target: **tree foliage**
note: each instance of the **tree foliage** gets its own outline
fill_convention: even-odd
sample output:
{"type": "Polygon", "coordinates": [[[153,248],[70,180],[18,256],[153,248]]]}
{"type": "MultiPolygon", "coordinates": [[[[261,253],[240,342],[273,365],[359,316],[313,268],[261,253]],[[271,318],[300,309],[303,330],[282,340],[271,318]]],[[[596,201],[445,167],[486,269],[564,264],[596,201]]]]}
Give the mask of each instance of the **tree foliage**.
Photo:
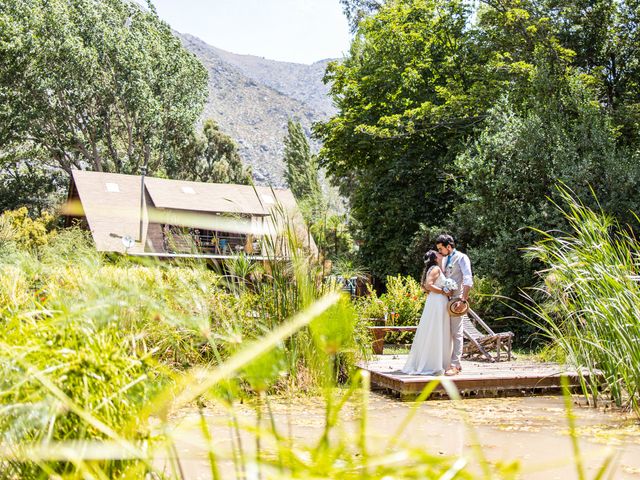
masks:
{"type": "Polygon", "coordinates": [[[331,64],[326,75],[338,113],[315,130],[324,143],[320,161],[350,201],[363,260],[378,277],[415,271],[433,235],[447,229],[472,256],[476,273],[498,284],[497,289],[510,296],[535,283],[534,266],[523,258],[522,249],[536,241],[536,229],[563,229],[567,225],[551,204],[557,197],[555,185],[561,181],[589,204],[597,197],[602,208],[627,224],[639,224],[630,211],[640,212],[640,204],[633,193],[640,187],[639,132],[640,4],[634,0],[482,0],[478,3],[416,0],[388,0],[368,11],[357,8],[368,2],[345,0],[342,4],[352,12],[367,12],[357,25],[349,56],[340,64],[331,64]]]}
{"type": "MultiPolygon", "coordinates": [[[[556,76],[564,76],[568,70],[578,71],[594,89],[594,99],[598,101],[622,133],[618,140],[626,143],[638,130],[640,109],[638,104],[640,53],[636,47],[640,40],[640,4],[635,0],[483,0],[484,7],[479,12],[479,26],[483,34],[483,41],[486,48],[492,48],[500,52],[506,67],[520,70],[525,74],[532,65],[543,65],[556,76]]],[[[546,90],[529,91],[526,96],[546,95],[546,90]]],[[[519,103],[525,105],[528,99],[522,98],[519,103]]]]}
{"type": "Polygon", "coordinates": [[[297,200],[307,203],[316,210],[321,208],[322,200],[322,193],[318,176],[319,174],[319,168],[317,156],[312,153],[307,137],[300,123],[289,119],[288,124],[288,133],[284,140],[284,161],[286,169],[285,174],[285,178],[289,187],[297,200]]]}
{"type": "Polygon", "coordinates": [[[640,183],[640,168],[637,154],[616,145],[614,132],[607,118],[601,115],[599,106],[589,101],[590,96],[578,82],[572,86],[559,105],[551,102],[536,106],[525,114],[517,114],[506,99],[493,108],[484,132],[457,159],[458,167],[467,173],[458,186],[460,195],[465,199],[455,210],[456,224],[451,226],[463,242],[472,247],[471,256],[475,258],[477,270],[500,281],[507,296],[516,297],[520,288],[532,285],[535,270],[540,266],[523,259],[523,250],[537,241],[538,233],[530,227],[540,230],[565,230],[567,224],[560,212],[551,205],[550,201],[558,201],[556,186],[561,181],[594,208],[598,197],[603,210],[617,214],[621,221],[636,223],[631,211],[640,211],[640,201],[631,193],[640,183]]]}
{"type": "Polygon", "coordinates": [[[216,183],[231,183],[247,185],[251,184],[252,178],[250,169],[244,166],[238,151],[237,145],[231,137],[222,132],[216,122],[210,118],[204,122],[201,135],[195,135],[191,138],[188,148],[181,152],[181,156],[168,165],[168,174],[174,178],[179,178],[196,181],[216,183]]]}
{"type": "Polygon", "coordinates": [[[455,197],[449,185],[456,172],[453,160],[461,143],[474,129],[505,80],[503,75],[486,73],[484,66],[491,52],[473,49],[475,32],[468,27],[472,10],[462,1],[393,0],[386,3],[376,15],[362,20],[348,58],[344,62],[330,64],[326,79],[332,84],[331,92],[340,113],[316,128],[316,133],[324,142],[322,164],[350,201],[352,214],[360,229],[357,235],[363,240],[362,257],[373,273],[381,277],[402,271],[407,243],[421,223],[437,223],[450,211],[455,197]]]}
{"type": "Polygon", "coordinates": [[[319,177],[320,171],[317,155],[313,154],[306,135],[301,124],[289,119],[288,126],[288,133],[284,140],[284,161],[286,168],[285,177],[289,186],[297,201],[299,207],[319,250],[325,258],[331,259],[346,258],[352,254],[354,249],[354,244],[346,223],[349,215],[340,213],[331,208],[321,186],[319,177]]]}
{"type": "MultiPolygon", "coordinates": [[[[317,218],[310,226],[310,232],[324,258],[335,261],[333,270],[335,273],[337,265],[345,266],[349,264],[353,267],[354,265],[359,265],[353,259],[354,243],[347,224],[347,216],[330,212],[328,209],[324,211],[322,216],[317,218]]],[[[356,270],[355,266],[352,270],[356,270]]],[[[339,272],[342,274],[346,272],[339,272]]]]}
{"type": "Polygon", "coordinates": [[[383,0],[340,0],[345,15],[350,25],[352,33],[357,32],[359,22],[367,16],[372,14],[379,10],[383,4],[383,0]]]}
{"type": "Polygon", "coordinates": [[[43,151],[68,173],[74,168],[137,174],[141,165],[148,163],[150,172],[162,172],[168,156],[184,145],[203,106],[207,92],[207,72],[195,57],[184,49],[169,27],[159,19],[151,5],[146,9],[133,2],[122,0],[5,0],[0,7],[0,144],[28,142],[43,151]]]}
{"type": "Polygon", "coordinates": [[[50,161],[45,151],[28,143],[4,146],[0,151],[0,211],[13,210],[23,207],[28,207],[33,214],[40,214],[44,212],[53,210],[65,190],[68,183],[66,176],[55,162],[50,161]]]}
{"type": "Polygon", "coordinates": [[[536,230],[564,231],[569,225],[551,203],[559,201],[556,186],[561,183],[573,190],[588,205],[595,207],[596,199],[604,210],[625,223],[637,226],[637,220],[631,212],[640,212],[640,203],[631,192],[640,187],[637,86],[629,77],[639,64],[635,46],[639,10],[629,2],[520,2],[506,1],[486,2],[493,8],[482,10],[479,22],[486,48],[495,45],[497,50],[510,53],[502,55],[505,69],[518,74],[514,83],[495,105],[476,136],[457,159],[458,168],[465,173],[457,187],[460,200],[448,225],[470,249],[476,260],[476,271],[498,280],[505,295],[516,299],[520,290],[536,283],[535,271],[541,266],[524,259],[523,250],[540,238],[536,230]]]}
{"type": "Polygon", "coordinates": [[[22,207],[15,210],[8,210],[3,212],[0,216],[0,229],[3,233],[0,243],[6,246],[6,242],[13,242],[25,250],[29,250],[47,245],[57,235],[57,231],[52,229],[55,222],[55,217],[46,211],[39,216],[33,219],[26,207],[22,207]]]}

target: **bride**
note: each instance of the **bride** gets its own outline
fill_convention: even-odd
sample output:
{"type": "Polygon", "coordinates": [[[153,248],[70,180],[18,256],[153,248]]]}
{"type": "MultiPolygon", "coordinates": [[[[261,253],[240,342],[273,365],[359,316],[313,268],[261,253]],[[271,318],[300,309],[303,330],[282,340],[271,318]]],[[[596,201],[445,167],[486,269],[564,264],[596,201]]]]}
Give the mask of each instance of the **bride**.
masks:
{"type": "Polygon", "coordinates": [[[446,278],[440,266],[443,256],[434,250],[430,250],[424,255],[425,267],[421,282],[422,287],[428,294],[425,305],[407,361],[402,369],[403,373],[415,375],[442,375],[450,366],[452,350],[452,341],[450,327],[450,318],[447,308],[448,296],[443,288],[446,278]]]}

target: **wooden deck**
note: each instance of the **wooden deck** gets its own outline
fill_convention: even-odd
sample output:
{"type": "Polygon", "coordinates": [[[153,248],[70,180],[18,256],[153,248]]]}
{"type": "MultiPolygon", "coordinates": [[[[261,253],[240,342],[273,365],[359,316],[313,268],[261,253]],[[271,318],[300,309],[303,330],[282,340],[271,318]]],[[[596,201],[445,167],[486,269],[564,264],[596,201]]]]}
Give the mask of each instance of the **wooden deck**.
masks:
{"type": "MultiPolygon", "coordinates": [[[[517,361],[493,363],[462,360],[462,373],[447,378],[452,380],[463,397],[521,396],[527,394],[553,393],[561,391],[561,375],[566,375],[572,388],[579,388],[579,374],[574,370],[568,370],[565,366],[552,363],[542,363],[526,361],[517,361]]],[[[437,377],[405,374],[400,371],[408,355],[377,355],[369,362],[358,365],[359,367],[370,372],[372,388],[382,389],[407,400],[414,398],[432,381],[437,377]]],[[[442,385],[438,385],[433,393],[433,397],[446,397],[447,395],[442,385]]],[[[584,372],[586,378],[589,372],[584,372]]]]}

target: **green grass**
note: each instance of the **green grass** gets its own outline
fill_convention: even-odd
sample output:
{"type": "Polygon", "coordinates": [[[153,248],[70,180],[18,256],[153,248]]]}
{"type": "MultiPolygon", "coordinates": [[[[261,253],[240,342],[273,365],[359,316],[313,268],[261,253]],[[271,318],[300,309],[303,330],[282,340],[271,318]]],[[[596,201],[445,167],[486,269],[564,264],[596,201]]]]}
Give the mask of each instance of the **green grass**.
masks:
{"type": "MultiPolygon", "coordinates": [[[[2,444],[108,439],[107,433],[96,425],[105,425],[132,440],[141,441],[149,437],[147,421],[141,413],[160,393],[183,381],[186,371],[219,367],[245,345],[264,338],[330,290],[317,282],[311,263],[307,269],[295,245],[290,245],[292,262],[274,261],[259,283],[248,278],[257,268],[236,262],[225,271],[232,272],[233,281],[208,269],[205,263],[194,262],[173,264],[105,257],[95,251],[85,233],[73,229],[61,232],[36,250],[23,250],[6,231],[0,249],[0,433],[2,444]],[[91,412],[92,422],[77,412],[91,412]]],[[[323,342],[332,350],[352,339],[350,317],[337,323],[324,321],[321,331],[304,326],[285,338],[260,361],[247,363],[227,384],[236,397],[274,390],[319,391],[328,372],[314,347],[323,342]]],[[[348,374],[349,358],[358,352],[350,345],[333,354],[332,369],[348,374]]],[[[62,464],[55,467],[60,474],[73,467],[62,464]]],[[[110,474],[123,468],[116,461],[110,474]]],[[[21,465],[19,476],[28,475],[21,465]]],[[[332,317],[342,318],[337,310],[332,317]]]]}
{"type": "Polygon", "coordinates": [[[387,355],[405,355],[409,353],[411,348],[411,345],[397,345],[393,344],[395,345],[385,345],[384,350],[384,354],[387,355]]]}
{"type": "MultiPolygon", "coordinates": [[[[180,408],[210,401],[228,406],[237,441],[234,463],[239,479],[255,464],[260,471],[290,478],[382,478],[402,469],[408,477],[439,477],[456,465],[455,460],[434,457],[420,450],[403,451],[407,458],[401,462],[368,457],[366,440],[368,376],[348,372],[358,351],[354,343],[356,314],[349,300],[333,292],[326,295],[302,260],[294,258],[291,264],[275,263],[259,285],[252,284],[236,270],[233,283],[197,264],[174,265],[110,260],[92,251],[83,233],[74,230],[60,233],[47,247],[31,252],[7,249],[0,263],[1,341],[0,434],[2,438],[0,478],[138,478],[150,473],[165,478],[183,478],[171,435],[170,417],[180,408]],[[277,429],[269,407],[269,391],[292,395],[311,387],[325,394],[325,426],[317,445],[304,447],[306,460],[301,460],[302,447],[277,429]],[[233,408],[249,394],[256,398],[258,424],[249,432],[256,442],[255,457],[249,455],[239,440],[245,434],[233,408]],[[343,408],[349,401],[361,405],[358,434],[355,441],[337,431],[343,408]],[[172,458],[169,470],[157,471],[157,458],[172,458]],[[335,385],[346,381],[346,390],[338,392],[335,385]],[[265,449],[275,441],[276,451],[265,449]]],[[[209,456],[212,478],[221,478],[216,451],[211,447],[209,456]]],[[[201,423],[203,432],[207,438],[206,422],[201,423]]]]}

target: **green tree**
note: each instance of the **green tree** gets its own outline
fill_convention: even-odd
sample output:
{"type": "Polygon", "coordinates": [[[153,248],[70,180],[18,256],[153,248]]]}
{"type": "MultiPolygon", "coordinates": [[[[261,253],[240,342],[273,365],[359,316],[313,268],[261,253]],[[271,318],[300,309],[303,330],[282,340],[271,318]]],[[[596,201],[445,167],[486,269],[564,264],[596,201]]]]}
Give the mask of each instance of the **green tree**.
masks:
{"type": "Polygon", "coordinates": [[[534,272],[542,267],[524,258],[524,249],[539,240],[539,233],[531,229],[565,231],[568,226],[562,214],[550,202],[560,202],[556,185],[561,181],[588,204],[596,208],[593,190],[603,209],[625,223],[638,225],[632,212],[640,212],[640,200],[633,193],[640,185],[640,166],[638,154],[616,144],[616,131],[596,100],[596,92],[584,85],[581,76],[568,77],[564,93],[556,98],[548,97],[545,102],[534,105],[525,113],[518,113],[506,98],[494,107],[482,133],[457,159],[458,168],[465,173],[457,186],[465,200],[455,208],[455,222],[450,222],[450,227],[469,249],[476,271],[480,276],[497,279],[502,287],[502,294],[518,299],[520,290],[532,286],[536,277],[534,272]]]}
{"type": "Polygon", "coordinates": [[[357,32],[359,22],[367,16],[372,14],[381,8],[384,0],[340,0],[340,2],[343,7],[343,11],[346,17],[349,22],[352,33],[357,32]]]}
{"type": "Polygon", "coordinates": [[[216,183],[231,183],[248,185],[252,183],[252,177],[250,169],[244,166],[238,152],[237,145],[231,137],[222,132],[216,122],[210,118],[204,121],[201,135],[193,135],[187,148],[180,152],[180,156],[171,163],[168,173],[173,177],[196,181],[216,183]]]}
{"type": "Polygon", "coordinates": [[[421,223],[430,224],[438,223],[448,215],[457,199],[449,184],[457,174],[453,160],[464,139],[473,133],[494,99],[509,79],[503,72],[487,70],[486,66],[496,54],[489,49],[478,49],[469,6],[464,1],[389,0],[373,15],[362,20],[348,56],[343,62],[330,64],[326,77],[339,112],[327,122],[316,127],[316,134],[324,141],[320,160],[350,202],[352,215],[359,227],[355,234],[361,244],[362,261],[380,278],[406,271],[406,251],[421,223]]]}
{"type": "Polygon", "coordinates": [[[636,189],[640,180],[638,141],[637,69],[640,65],[637,52],[639,11],[637,2],[603,0],[589,1],[541,0],[486,0],[478,15],[479,48],[500,52],[489,66],[508,73],[513,81],[483,124],[483,131],[456,160],[463,174],[457,188],[461,199],[452,218],[446,222],[475,253],[478,273],[500,280],[506,296],[517,297],[519,289],[534,284],[536,266],[523,259],[522,250],[538,238],[528,226],[544,230],[566,228],[564,220],[551,206],[549,199],[557,200],[556,183],[565,183],[588,203],[593,189],[604,209],[626,224],[638,225],[630,211],[638,211],[640,204],[630,192],[636,189]]]}
{"type": "Polygon", "coordinates": [[[338,261],[354,263],[353,255],[354,245],[353,239],[349,231],[349,226],[347,222],[347,215],[342,215],[330,212],[326,210],[323,215],[310,225],[310,231],[319,249],[325,258],[338,261]]]}
{"type": "Polygon", "coordinates": [[[339,209],[331,206],[321,187],[319,176],[319,167],[317,155],[312,154],[307,137],[300,123],[289,120],[288,125],[288,133],[284,140],[284,161],[286,166],[285,177],[289,186],[297,201],[299,207],[319,250],[325,258],[335,260],[341,258],[350,260],[355,248],[352,236],[349,231],[348,214],[339,213],[339,209]]]}
{"type": "Polygon", "coordinates": [[[388,0],[379,7],[363,0],[343,0],[351,15],[363,11],[349,57],[341,64],[330,65],[326,78],[340,113],[315,129],[324,144],[321,160],[350,201],[364,262],[379,277],[400,272],[415,272],[423,252],[437,233],[448,229],[472,258],[483,285],[516,299],[521,289],[536,284],[536,266],[524,258],[523,249],[538,240],[537,230],[562,230],[568,225],[551,203],[559,198],[554,185],[562,181],[590,206],[595,192],[603,210],[638,230],[638,220],[630,211],[640,212],[636,192],[640,184],[640,91],[639,75],[640,5],[636,0],[481,0],[472,12],[467,3],[412,0],[388,0]]]}
{"type": "MultiPolygon", "coordinates": [[[[501,125],[494,113],[488,116],[486,111],[505,95],[514,116],[527,119],[534,110],[543,124],[558,128],[556,141],[536,142],[542,158],[558,157],[557,145],[562,134],[568,138],[566,147],[592,168],[615,168],[604,161],[603,148],[617,159],[615,170],[633,178],[633,167],[623,158],[635,158],[638,142],[637,75],[633,73],[638,66],[636,40],[639,9],[637,2],[605,0],[570,2],[566,0],[483,0],[474,11],[468,3],[409,0],[378,2],[345,0],[342,5],[350,12],[364,12],[348,58],[343,63],[330,65],[326,79],[332,82],[332,94],[340,113],[315,130],[324,143],[322,162],[350,200],[353,214],[361,229],[356,235],[363,242],[362,255],[378,276],[410,270],[416,246],[424,243],[414,237],[421,224],[430,233],[437,224],[448,228],[458,223],[453,207],[476,201],[473,193],[451,187],[484,163],[470,165],[452,161],[469,145],[473,145],[480,132],[501,125]],[[560,108],[562,118],[548,118],[543,108],[560,108]],[[594,151],[587,150],[592,142],[599,145],[594,151]],[[620,172],[623,164],[632,170],[620,172]],[[583,92],[576,94],[577,82],[583,92]],[[593,103],[588,115],[585,108],[593,103]]],[[[541,182],[536,176],[528,185],[528,191],[538,185],[537,198],[545,198],[553,181],[566,178],[552,168],[541,182]]],[[[595,189],[608,190],[605,199],[616,195],[601,175],[586,176],[581,181],[593,180],[595,189]]],[[[502,210],[510,207],[500,197],[492,199],[502,210]]],[[[530,169],[518,174],[537,175],[530,169]]]]}
{"type": "MultiPolygon", "coordinates": [[[[637,146],[640,123],[640,51],[636,48],[640,41],[640,4],[634,0],[482,0],[484,7],[479,10],[479,24],[485,46],[499,53],[502,71],[521,72],[519,86],[526,86],[528,74],[532,65],[544,66],[556,75],[563,76],[567,68],[578,69],[594,89],[598,100],[606,109],[601,113],[608,115],[619,133],[617,143],[637,146]]],[[[533,91],[527,89],[519,100],[511,98],[515,105],[526,106],[529,99],[538,95],[544,97],[549,93],[543,90],[533,91]]]]}
{"type": "Polygon", "coordinates": [[[55,208],[66,191],[68,183],[66,174],[54,162],[46,161],[46,152],[25,143],[16,145],[6,146],[0,150],[0,211],[15,210],[27,206],[32,214],[39,215],[46,211],[50,211],[55,208]]]}
{"type": "Polygon", "coordinates": [[[27,142],[43,150],[67,173],[75,168],[136,174],[142,164],[148,164],[150,172],[162,172],[168,155],[183,145],[202,109],[207,93],[207,72],[195,57],[186,51],[167,25],[159,19],[150,3],[146,9],[134,2],[122,0],[5,0],[0,6],[0,144],[27,142]]]}
{"type": "Polygon", "coordinates": [[[285,176],[288,185],[297,200],[306,204],[311,209],[309,221],[316,217],[322,207],[322,192],[318,176],[319,172],[319,167],[316,155],[312,154],[307,137],[300,123],[288,120],[288,133],[284,140],[284,162],[286,167],[285,176]]]}

